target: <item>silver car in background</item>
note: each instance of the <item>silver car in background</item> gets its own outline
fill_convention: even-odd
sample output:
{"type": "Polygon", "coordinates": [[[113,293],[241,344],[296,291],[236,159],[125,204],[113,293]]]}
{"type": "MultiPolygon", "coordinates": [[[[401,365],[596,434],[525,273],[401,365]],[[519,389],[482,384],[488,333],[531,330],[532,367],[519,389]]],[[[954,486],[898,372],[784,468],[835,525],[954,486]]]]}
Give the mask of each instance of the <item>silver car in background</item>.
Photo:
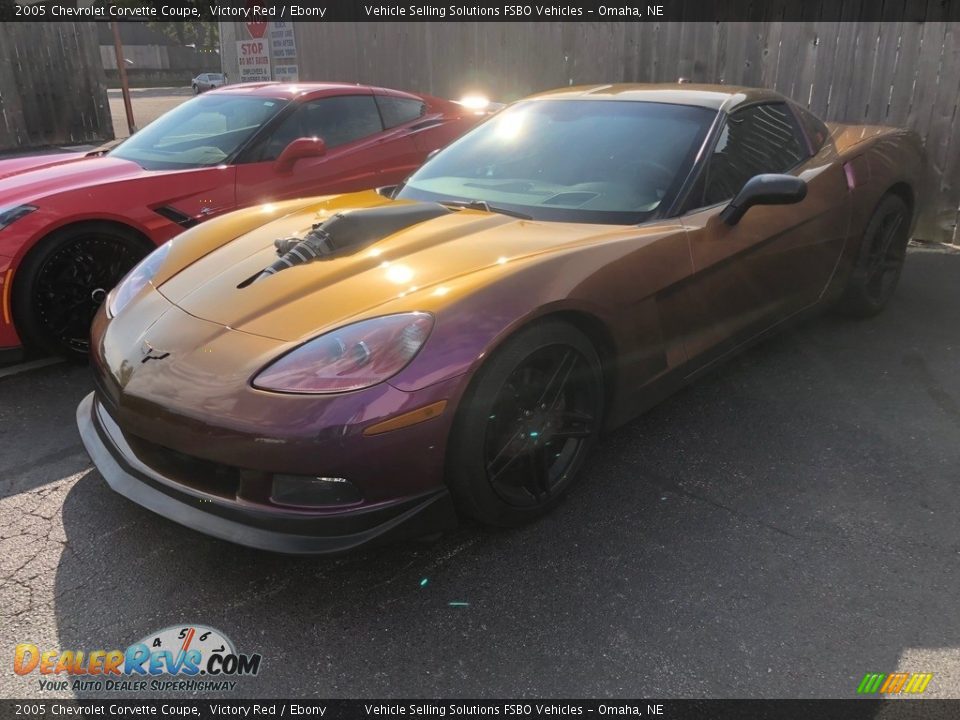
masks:
{"type": "Polygon", "coordinates": [[[201,73],[191,80],[191,85],[194,93],[198,94],[205,91],[223,86],[227,84],[227,76],[222,73],[201,73]]]}

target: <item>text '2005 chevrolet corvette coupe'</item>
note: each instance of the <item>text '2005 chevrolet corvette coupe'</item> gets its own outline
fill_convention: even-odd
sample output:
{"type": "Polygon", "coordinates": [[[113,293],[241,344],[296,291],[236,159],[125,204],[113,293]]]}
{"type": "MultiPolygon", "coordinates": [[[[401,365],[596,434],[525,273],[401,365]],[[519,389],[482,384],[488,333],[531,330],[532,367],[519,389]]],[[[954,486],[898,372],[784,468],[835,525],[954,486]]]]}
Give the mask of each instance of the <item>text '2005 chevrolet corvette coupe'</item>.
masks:
{"type": "Polygon", "coordinates": [[[513,103],[431,159],[402,185],[361,193],[256,207],[212,220],[154,251],[117,287],[94,320],[90,349],[98,388],[77,409],[85,445],[108,484],[127,497],[181,524],[245,545],[291,553],[329,552],[451,526],[460,513],[494,525],[524,523],[551,508],[576,479],[598,434],[628,420],[725,356],[804,312],[833,303],[850,315],[869,316],[885,306],[898,280],[916,207],[923,152],[913,133],[882,127],[827,125],[776,93],[732,87],[679,85],[574,87],[513,103]]]}

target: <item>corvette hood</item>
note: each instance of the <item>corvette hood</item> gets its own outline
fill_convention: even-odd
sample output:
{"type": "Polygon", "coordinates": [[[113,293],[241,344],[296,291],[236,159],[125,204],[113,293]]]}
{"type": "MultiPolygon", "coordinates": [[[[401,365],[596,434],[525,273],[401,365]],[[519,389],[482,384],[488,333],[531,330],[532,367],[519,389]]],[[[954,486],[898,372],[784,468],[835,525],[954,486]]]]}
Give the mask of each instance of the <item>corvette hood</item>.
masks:
{"type": "Polygon", "coordinates": [[[11,202],[27,202],[47,195],[138,176],[145,173],[136,163],[107,156],[86,157],[82,154],[72,153],[65,155],[61,154],[12,159],[0,161],[0,202],[7,204],[11,202]]]}
{"type": "Polygon", "coordinates": [[[70,152],[50,154],[22,156],[0,160],[0,179],[29,170],[79,160],[85,157],[85,153],[70,152]]]}
{"type": "MultiPolygon", "coordinates": [[[[341,210],[393,203],[371,193],[357,193],[298,212],[262,226],[218,248],[160,285],[160,292],[190,315],[246,332],[285,341],[300,340],[374,310],[474,272],[501,265],[507,273],[517,261],[583,241],[625,232],[623,227],[533,222],[496,214],[468,210],[456,211],[415,224],[362,247],[310,262],[249,282],[278,258],[273,240],[294,235],[302,236],[314,224],[341,210]]],[[[399,308],[383,308],[385,313],[399,308]]]]}

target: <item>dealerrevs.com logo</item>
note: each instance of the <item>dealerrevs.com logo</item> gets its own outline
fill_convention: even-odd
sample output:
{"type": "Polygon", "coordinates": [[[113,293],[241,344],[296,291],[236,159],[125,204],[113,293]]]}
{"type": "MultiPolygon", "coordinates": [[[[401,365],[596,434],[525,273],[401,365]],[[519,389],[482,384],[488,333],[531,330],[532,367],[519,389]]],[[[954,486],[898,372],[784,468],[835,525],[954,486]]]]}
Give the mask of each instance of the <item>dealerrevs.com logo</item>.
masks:
{"type": "Polygon", "coordinates": [[[235,689],[238,677],[258,675],[262,658],[260,654],[240,654],[224,634],[210,627],[199,625],[170,626],[150,635],[122,650],[42,650],[36,645],[28,643],[17,644],[14,654],[14,672],[21,676],[39,675],[39,689],[51,691],[107,691],[130,692],[157,691],[227,691],[235,689]]]}

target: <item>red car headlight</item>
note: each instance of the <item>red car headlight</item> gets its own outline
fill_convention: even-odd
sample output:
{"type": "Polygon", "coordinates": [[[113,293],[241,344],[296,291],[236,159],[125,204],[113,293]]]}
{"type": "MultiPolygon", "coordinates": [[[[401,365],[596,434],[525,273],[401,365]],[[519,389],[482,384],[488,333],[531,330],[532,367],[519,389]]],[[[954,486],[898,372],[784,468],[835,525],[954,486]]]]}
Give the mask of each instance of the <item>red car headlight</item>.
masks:
{"type": "Polygon", "coordinates": [[[260,389],[280,392],[318,394],[343,392],[370,387],[386,380],[398,373],[414,358],[431,332],[434,321],[432,316],[426,313],[405,313],[364,320],[325,334],[308,342],[271,363],[253,379],[253,386],[260,389]]]}

